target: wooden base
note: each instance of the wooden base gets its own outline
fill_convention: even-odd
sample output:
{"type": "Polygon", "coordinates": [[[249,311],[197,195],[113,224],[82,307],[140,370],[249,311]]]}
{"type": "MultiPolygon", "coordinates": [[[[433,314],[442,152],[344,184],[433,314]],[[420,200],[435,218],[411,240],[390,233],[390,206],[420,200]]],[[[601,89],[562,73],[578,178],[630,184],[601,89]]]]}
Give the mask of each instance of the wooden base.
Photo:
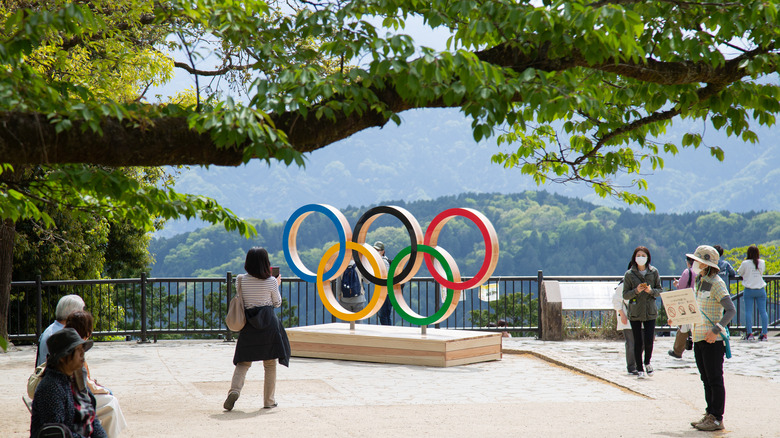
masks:
{"type": "Polygon", "coordinates": [[[487,333],[459,330],[449,330],[428,328],[424,336],[420,327],[407,327],[355,324],[355,330],[350,330],[349,323],[332,323],[328,324],[289,328],[287,332],[291,346],[292,356],[389,363],[445,367],[489,361],[501,359],[502,337],[500,333],[487,333]]]}

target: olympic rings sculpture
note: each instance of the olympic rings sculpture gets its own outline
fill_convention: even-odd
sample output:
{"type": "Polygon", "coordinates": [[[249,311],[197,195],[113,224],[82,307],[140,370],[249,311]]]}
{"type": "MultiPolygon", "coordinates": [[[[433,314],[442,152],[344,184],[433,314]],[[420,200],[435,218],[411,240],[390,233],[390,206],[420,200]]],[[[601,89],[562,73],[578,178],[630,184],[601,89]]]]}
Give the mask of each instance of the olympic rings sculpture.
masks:
{"type": "Polygon", "coordinates": [[[481,212],[468,208],[454,208],[443,211],[433,219],[424,235],[416,218],[404,208],[396,206],[380,206],[370,209],[360,217],[353,233],[344,215],[332,206],[321,204],[308,204],[297,209],[287,221],[283,235],[283,246],[285,258],[292,272],[305,281],[316,284],[318,294],[327,310],[337,318],[347,321],[355,321],[371,317],[378,312],[385,300],[389,298],[396,312],[406,321],[421,326],[439,323],[449,317],[455,310],[463,290],[478,287],[488,280],[494,271],[498,261],[499,247],[497,236],[492,224],[481,212]],[[469,280],[462,282],[458,267],[452,256],[445,250],[437,245],[439,234],[448,221],[455,217],[462,217],[470,220],[480,229],[485,245],[485,258],[477,274],[469,280]],[[314,273],[303,264],[298,253],[297,244],[297,233],[304,219],[313,213],[323,213],[335,226],[339,241],[326,250],[314,273]],[[441,308],[434,315],[422,316],[413,311],[403,297],[401,285],[412,279],[424,262],[434,279],[446,289],[446,298],[441,308]],[[388,269],[377,251],[365,241],[370,225],[382,214],[392,215],[402,222],[410,236],[410,245],[397,253],[388,269]],[[376,286],[370,300],[360,312],[350,312],[342,306],[330,286],[330,280],[340,277],[353,258],[363,278],[376,286]],[[367,262],[371,270],[366,267],[367,262]]]}

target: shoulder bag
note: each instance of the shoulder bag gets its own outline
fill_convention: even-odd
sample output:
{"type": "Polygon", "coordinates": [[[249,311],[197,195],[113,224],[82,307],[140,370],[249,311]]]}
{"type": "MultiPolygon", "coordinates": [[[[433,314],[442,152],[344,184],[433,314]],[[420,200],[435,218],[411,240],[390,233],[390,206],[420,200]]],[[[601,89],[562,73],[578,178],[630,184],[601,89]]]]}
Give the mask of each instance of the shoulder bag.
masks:
{"type": "Polygon", "coordinates": [[[236,283],[236,296],[230,301],[226,321],[226,326],[232,331],[237,332],[241,331],[246,323],[246,316],[245,316],[243,299],[241,293],[241,276],[238,276],[236,283]]]}
{"type": "MultiPolygon", "coordinates": [[[[730,346],[730,335],[728,327],[723,327],[723,329],[719,334],[724,343],[725,353],[725,357],[729,360],[732,356],[730,346]]],[[[715,325],[709,317],[702,310],[702,315],[713,325],[715,325]]]]}
{"type": "Polygon", "coordinates": [[[35,369],[34,373],[29,376],[28,380],[27,389],[28,395],[30,399],[34,399],[35,391],[43,376],[43,374],[46,368],[47,362],[45,361],[35,369]]]}

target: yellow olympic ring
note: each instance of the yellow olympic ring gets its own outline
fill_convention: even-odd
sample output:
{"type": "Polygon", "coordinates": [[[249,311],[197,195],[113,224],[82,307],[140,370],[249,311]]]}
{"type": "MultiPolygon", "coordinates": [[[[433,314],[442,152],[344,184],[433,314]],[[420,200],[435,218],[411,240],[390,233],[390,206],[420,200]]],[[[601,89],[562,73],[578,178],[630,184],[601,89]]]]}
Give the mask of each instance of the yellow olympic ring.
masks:
{"type": "MultiPolygon", "coordinates": [[[[336,258],[336,252],[340,250],[340,244],[336,243],[325,252],[317,268],[316,281],[317,292],[327,310],[336,317],[345,321],[356,321],[370,317],[377,313],[387,297],[386,286],[375,286],[374,292],[368,304],[360,312],[350,312],[341,305],[331,289],[330,281],[323,281],[323,273],[332,266],[336,258]]],[[[374,273],[383,278],[387,278],[387,269],[378,252],[371,246],[367,244],[362,245],[351,241],[346,241],[346,250],[353,250],[364,255],[364,257],[369,263],[374,273]]],[[[337,270],[336,277],[341,276],[346,267],[346,265],[337,270]]],[[[394,287],[394,293],[400,293],[402,287],[398,285],[394,287]]]]}

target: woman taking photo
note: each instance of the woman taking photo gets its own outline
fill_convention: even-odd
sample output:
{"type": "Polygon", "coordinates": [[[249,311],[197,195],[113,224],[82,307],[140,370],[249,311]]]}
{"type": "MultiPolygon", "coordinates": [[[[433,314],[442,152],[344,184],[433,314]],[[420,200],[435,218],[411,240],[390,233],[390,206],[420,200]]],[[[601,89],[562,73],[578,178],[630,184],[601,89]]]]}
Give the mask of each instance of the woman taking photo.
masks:
{"type": "Polygon", "coordinates": [[[746,331],[745,340],[754,342],[755,338],[752,332],[754,309],[757,304],[762,328],[758,341],[767,341],[768,331],[768,315],[766,307],[767,301],[767,296],[765,288],[766,284],[763,279],[763,274],[765,270],[765,261],[760,258],[759,250],[755,245],[751,245],[747,251],[747,257],[741,264],[738,270],[738,275],[742,277],[742,283],[744,290],[743,294],[745,305],[745,323],[746,331]]]}
{"type": "Polygon", "coordinates": [[[272,408],[277,406],[275,399],[276,361],[285,366],[289,366],[290,348],[286,333],[273,309],[281,306],[281,297],[279,287],[281,276],[273,277],[267,251],[256,246],[248,251],[244,267],[247,273],[236,277],[236,287],[242,296],[246,318],[246,323],[238,337],[233,361],[235,368],[229,392],[223,406],[228,411],[232,410],[244,384],[247,371],[255,361],[263,361],[264,371],[264,408],[272,408]]]}
{"type": "Polygon", "coordinates": [[[85,352],[93,346],[92,340],[83,340],[73,328],[64,328],[47,338],[48,356],[46,369],[41,380],[36,389],[32,410],[30,437],[37,437],[42,428],[67,428],[73,437],[83,437],[106,438],[106,433],[96,415],[96,400],[86,384],[85,352]]]}
{"type": "Polygon", "coordinates": [[[718,266],[719,254],[713,247],[705,245],[698,247],[694,254],[686,254],[694,260],[692,269],[697,275],[695,285],[696,298],[702,317],[702,323],[693,324],[694,353],[696,362],[704,388],[706,404],[706,411],[704,417],[691,423],[693,427],[705,431],[722,430],[725,404],[725,388],[723,376],[723,365],[726,349],[721,333],[736,313],[728,291],[724,282],[718,275],[719,270],[718,266]]]}
{"type": "Polygon", "coordinates": [[[653,348],[655,324],[658,313],[656,303],[656,299],[662,291],[659,273],[655,267],[651,266],[651,258],[650,251],[645,247],[639,246],[634,251],[623,280],[623,298],[628,301],[628,315],[634,339],[634,354],[639,378],[645,378],[645,371],[649,377],[654,375],[654,369],[651,363],[653,348]]]}

